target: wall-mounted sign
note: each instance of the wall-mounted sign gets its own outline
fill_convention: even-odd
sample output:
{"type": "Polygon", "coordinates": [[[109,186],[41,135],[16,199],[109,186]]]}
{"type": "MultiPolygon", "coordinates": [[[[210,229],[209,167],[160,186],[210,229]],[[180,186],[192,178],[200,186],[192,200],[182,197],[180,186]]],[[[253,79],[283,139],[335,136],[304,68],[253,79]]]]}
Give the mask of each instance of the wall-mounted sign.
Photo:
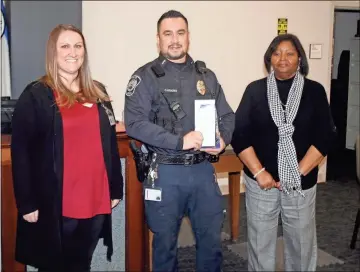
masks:
{"type": "Polygon", "coordinates": [[[309,57],[311,59],[321,59],[322,57],[322,44],[310,44],[309,57]]]}
{"type": "Polygon", "coordinates": [[[278,26],[277,31],[278,29],[278,35],[285,34],[287,34],[288,23],[288,19],[286,18],[278,18],[278,26]]]}

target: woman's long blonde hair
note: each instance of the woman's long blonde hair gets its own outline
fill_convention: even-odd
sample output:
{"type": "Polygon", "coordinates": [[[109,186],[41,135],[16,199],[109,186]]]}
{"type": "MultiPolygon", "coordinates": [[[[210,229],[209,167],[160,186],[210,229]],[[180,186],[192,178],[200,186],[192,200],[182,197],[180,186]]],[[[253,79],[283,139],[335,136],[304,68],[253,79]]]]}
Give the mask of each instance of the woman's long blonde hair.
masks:
{"type": "Polygon", "coordinates": [[[100,100],[103,101],[109,101],[109,97],[105,92],[105,87],[100,83],[92,79],[89,66],[89,62],[87,49],[84,37],[81,31],[73,25],[69,25],[59,24],[51,32],[48,39],[46,51],[46,74],[40,80],[57,93],[57,101],[60,106],[72,106],[77,101],[94,103],[100,100]],[[64,31],[72,31],[78,33],[82,39],[84,47],[84,58],[83,63],[78,72],[79,88],[80,89],[78,93],[74,93],[63,84],[58,73],[58,64],[56,59],[57,55],[57,49],[56,44],[60,35],[64,31]]]}

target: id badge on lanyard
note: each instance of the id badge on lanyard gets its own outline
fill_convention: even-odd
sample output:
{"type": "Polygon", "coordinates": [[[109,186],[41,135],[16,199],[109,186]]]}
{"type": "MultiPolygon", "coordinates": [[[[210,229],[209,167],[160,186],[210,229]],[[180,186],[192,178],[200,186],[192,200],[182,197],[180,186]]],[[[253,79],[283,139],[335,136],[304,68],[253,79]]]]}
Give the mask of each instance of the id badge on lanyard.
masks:
{"type": "Polygon", "coordinates": [[[155,181],[158,177],[158,166],[156,162],[156,153],[154,153],[152,159],[152,160],[149,171],[147,183],[144,187],[144,196],[145,200],[150,201],[155,201],[160,202],[162,199],[162,189],[159,187],[155,187],[155,181]]]}

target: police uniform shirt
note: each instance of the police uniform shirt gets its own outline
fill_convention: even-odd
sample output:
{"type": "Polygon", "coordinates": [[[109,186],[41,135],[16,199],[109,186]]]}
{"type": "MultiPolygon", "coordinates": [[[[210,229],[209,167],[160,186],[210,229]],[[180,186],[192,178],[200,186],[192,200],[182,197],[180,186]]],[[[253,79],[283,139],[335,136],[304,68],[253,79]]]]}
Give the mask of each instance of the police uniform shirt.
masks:
{"type": "MultiPolygon", "coordinates": [[[[197,83],[199,80],[199,73],[196,71],[194,62],[191,57],[187,54],[186,62],[182,64],[173,63],[161,56],[138,69],[132,76],[128,84],[125,95],[125,108],[124,112],[126,131],[129,136],[147,144],[150,150],[161,154],[176,154],[189,153],[190,151],[182,151],[183,143],[183,136],[189,132],[194,130],[194,100],[201,99],[203,95],[197,90],[197,83]],[[168,126],[175,125],[167,123],[170,118],[174,119],[173,116],[167,116],[164,120],[156,125],[152,119],[152,113],[157,111],[158,107],[168,107],[166,97],[172,95],[177,96],[178,101],[186,115],[183,119],[179,120],[177,125],[181,126],[180,133],[172,131],[168,126]],[[165,73],[162,77],[157,76],[152,68],[156,64],[160,65],[165,73]]],[[[230,143],[234,127],[234,113],[227,102],[220,84],[218,82],[215,75],[211,70],[207,69],[206,80],[206,87],[209,88],[204,96],[209,97],[211,88],[214,92],[216,101],[216,106],[218,117],[220,134],[226,144],[230,143]]]]}

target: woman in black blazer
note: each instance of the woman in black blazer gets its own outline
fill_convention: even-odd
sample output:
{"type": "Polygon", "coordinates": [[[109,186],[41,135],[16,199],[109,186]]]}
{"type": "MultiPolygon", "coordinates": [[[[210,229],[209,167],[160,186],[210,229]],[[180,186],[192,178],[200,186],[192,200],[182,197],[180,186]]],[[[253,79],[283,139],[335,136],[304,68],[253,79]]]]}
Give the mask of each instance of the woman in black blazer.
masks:
{"type": "Polygon", "coordinates": [[[109,98],[103,85],[91,78],[85,41],[81,31],[72,25],[59,25],[51,31],[47,45],[46,60],[46,75],[28,85],[20,96],[13,115],[11,153],[12,157],[14,189],[18,212],[18,221],[16,247],[16,261],[33,266],[45,271],[89,271],[93,253],[100,237],[104,237],[104,244],[108,246],[107,258],[112,256],[111,209],[117,205],[123,196],[123,178],[121,172],[121,164],[117,147],[114,115],[109,98]]]}
{"type": "Polygon", "coordinates": [[[327,154],[333,143],[336,136],[336,129],[333,123],[325,90],[321,84],[306,77],[309,70],[306,54],[298,38],[291,34],[284,34],[274,38],[264,55],[264,64],[269,76],[252,82],[247,86],[235,115],[235,128],[231,144],[235,152],[244,164],[248,234],[248,271],[275,271],[277,233],[279,213],[281,214],[284,246],[284,261],[285,271],[315,271],[317,262],[316,223],[315,218],[316,188],[318,173],[318,166],[327,154]]]}

